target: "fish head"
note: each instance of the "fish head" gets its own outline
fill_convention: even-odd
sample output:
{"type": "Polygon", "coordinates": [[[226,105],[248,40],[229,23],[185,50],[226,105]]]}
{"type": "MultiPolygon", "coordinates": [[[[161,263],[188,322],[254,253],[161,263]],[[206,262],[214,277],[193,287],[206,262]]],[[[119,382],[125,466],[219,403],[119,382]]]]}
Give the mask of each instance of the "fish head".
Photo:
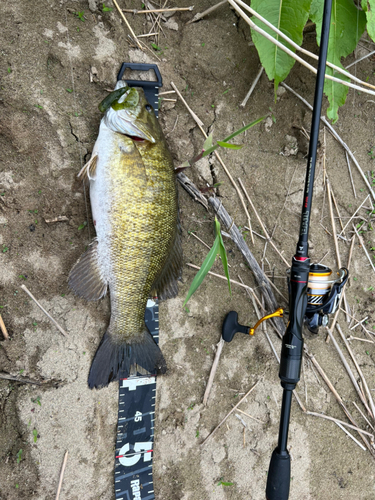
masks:
{"type": "Polygon", "coordinates": [[[142,88],[134,87],[128,87],[124,81],[119,81],[115,90],[108,95],[99,105],[100,111],[105,112],[103,119],[105,123],[111,130],[125,135],[134,140],[145,140],[155,144],[158,137],[160,128],[152,106],[147,101],[142,88]]]}

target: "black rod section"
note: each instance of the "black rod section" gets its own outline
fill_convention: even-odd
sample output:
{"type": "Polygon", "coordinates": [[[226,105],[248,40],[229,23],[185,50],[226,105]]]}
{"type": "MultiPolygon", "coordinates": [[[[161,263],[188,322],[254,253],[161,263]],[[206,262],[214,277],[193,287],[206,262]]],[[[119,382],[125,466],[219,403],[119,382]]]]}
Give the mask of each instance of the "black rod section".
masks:
{"type": "Polygon", "coordinates": [[[317,74],[314,101],[310,140],[304,194],[299,239],[297,246],[296,255],[300,257],[308,257],[308,238],[311,210],[316,161],[319,130],[324,85],[325,71],[328,47],[332,0],[325,0],[324,7],[321,36],[320,49],[317,74]]]}
{"type": "Polygon", "coordinates": [[[288,389],[284,388],[283,392],[282,407],[281,413],[279,433],[278,448],[279,453],[287,450],[287,444],[288,434],[290,415],[292,395],[292,389],[288,389]]]}
{"type": "Polygon", "coordinates": [[[283,389],[283,399],[281,411],[278,445],[272,455],[268,472],[266,494],[267,500],[288,500],[289,494],[291,472],[290,463],[290,456],[287,449],[287,444],[291,405],[292,392],[299,381],[303,351],[303,339],[302,335],[303,323],[307,306],[307,288],[310,266],[310,260],[308,256],[308,239],[318,140],[326,61],[328,47],[332,0],[325,0],[323,16],[319,59],[316,83],[308,159],[299,238],[297,245],[296,254],[293,258],[290,272],[289,289],[289,321],[282,342],[282,346],[279,375],[283,389]]]}

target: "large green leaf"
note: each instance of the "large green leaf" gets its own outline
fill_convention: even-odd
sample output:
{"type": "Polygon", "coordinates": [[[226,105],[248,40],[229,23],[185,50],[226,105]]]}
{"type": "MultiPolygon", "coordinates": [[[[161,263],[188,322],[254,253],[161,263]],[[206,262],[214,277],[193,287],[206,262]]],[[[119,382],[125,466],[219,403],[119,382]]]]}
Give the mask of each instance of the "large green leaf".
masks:
{"type": "Polygon", "coordinates": [[[375,0],[362,0],[362,7],[365,12],[366,12],[367,26],[367,31],[370,37],[375,41],[375,0]]]}
{"type": "MultiPolygon", "coordinates": [[[[366,24],[366,17],[364,12],[357,9],[352,0],[333,0],[327,60],[343,69],[340,58],[345,57],[354,51],[359,40],[364,31],[366,24]]],[[[338,108],[344,104],[348,91],[348,87],[338,83],[325,79],[324,91],[328,98],[330,106],[327,111],[328,118],[335,122],[338,120],[338,108]]],[[[310,18],[316,24],[317,40],[320,45],[323,8],[324,0],[313,0],[311,5],[310,18]]],[[[349,80],[331,68],[326,67],[326,73],[347,81],[349,80]]]]}
{"type": "MultiPolygon", "coordinates": [[[[311,4],[311,0],[251,0],[251,7],[296,43],[301,46],[303,38],[303,29],[308,19],[311,4]]],[[[288,75],[295,62],[294,59],[261,35],[252,30],[253,40],[259,55],[262,64],[270,80],[274,79],[275,93],[280,82],[284,80],[288,75]]],[[[294,48],[290,46],[287,42],[257,19],[253,17],[253,22],[291,50],[295,52],[294,48]]]]}

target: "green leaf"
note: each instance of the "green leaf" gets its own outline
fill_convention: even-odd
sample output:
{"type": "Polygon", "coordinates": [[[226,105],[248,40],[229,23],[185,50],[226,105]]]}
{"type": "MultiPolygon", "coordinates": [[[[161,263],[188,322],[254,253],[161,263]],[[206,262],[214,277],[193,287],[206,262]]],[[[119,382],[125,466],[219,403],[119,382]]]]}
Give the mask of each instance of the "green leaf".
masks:
{"type": "Polygon", "coordinates": [[[229,141],[236,136],[244,132],[250,128],[254,126],[264,120],[265,117],[260,117],[262,118],[259,118],[247,125],[241,128],[230,135],[223,140],[223,142],[227,142],[229,141]]]}
{"type": "Polygon", "coordinates": [[[84,15],[84,11],[77,11],[79,12],[74,12],[74,14],[78,17],[80,21],[85,22],[84,15]]]}
{"type": "Polygon", "coordinates": [[[217,141],[217,144],[222,147],[225,148],[236,150],[238,150],[242,148],[243,146],[244,145],[232,144],[222,141],[217,141]]]}
{"type": "Polygon", "coordinates": [[[362,0],[362,8],[366,14],[367,26],[367,31],[370,37],[375,41],[375,0],[362,0]]]}
{"type": "Polygon", "coordinates": [[[113,9],[114,8],[106,7],[104,2],[103,1],[103,6],[102,11],[105,12],[111,12],[113,9]]]}
{"type": "MultiPolygon", "coordinates": [[[[303,29],[308,19],[310,10],[311,0],[252,0],[251,7],[296,43],[301,46],[303,39],[303,29]]],[[[251,30],[252,34],[252,38],[258,52],[260,59],[269,79],[274,80],[275,96],[279,83],[283,81],[288,75],[295,62],[295,60],[271,42],[253,30],[251,30]]],[[[253,17],[254,23],[288,48],[294,52],[296,51],[288,43],[259,20],[253,17]]]]}
{"type": "Polygon", "coordinates": [[[217,233],[219,237],[219,251],[223,266],[225,274],[227,279],[230,296],[232,295],[231,290],[231,286],[229,274],[228,264],[226,252],[221,233],[220,228],[220,224],[218,222],[215,217],[215,224],[217,223],[219,226],[218,232],[217,233]]]}
{"type": "Polygon", "coordinates": [[[213,137],[211,132],[205,141],[202,149],[205,151],[210,148],[212,147],[213,143],[213,137]]]}
{"type": "Polygon", "coordinates": [[[206,257],[200,269],[193,280],[183,305],[184,307],[188,301],[193,294],[198,288],[200,285],[215,261],[217,255],[219,251],[219,237],[217,236],[212,247],[206,257]]]}
{"type": "MultiPolygon", "coordinates": [[[[366,17],[365,13],[357,9],[351,0],[333,0],[327,60],[332,63],[342,68],[341,58],[345,57],[355,50],[357,44],[365,29],[366,21],[366,17]]],[[[343,85],[329,80],[325,80],[324,91],[328,98],[330,106],[327,110],[327,117],[335,123],[338,118],[338,110],[345,102],[348,91],[348,87],[343,85]]],[[[310,18],[316,25],[317,41],[320,45],[323,8],[324,0],[313,0],[311,5],[310,18]]],[[[338,73],[330,67],[326,67],[326,73],[341,79],[348,81],[349,79],[338,73]]]]}

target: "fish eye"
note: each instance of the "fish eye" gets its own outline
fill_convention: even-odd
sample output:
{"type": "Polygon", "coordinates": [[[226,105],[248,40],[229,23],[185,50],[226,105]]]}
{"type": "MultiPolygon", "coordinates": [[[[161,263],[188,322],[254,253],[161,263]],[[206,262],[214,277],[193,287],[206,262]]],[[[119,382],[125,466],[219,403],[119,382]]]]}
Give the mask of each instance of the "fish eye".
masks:
{"type": "Polygon", "coordinates": [[[152,110],[152,106],[148,104],[146,104],[145,109],[149,112],[153,111],[152,110]]]}

